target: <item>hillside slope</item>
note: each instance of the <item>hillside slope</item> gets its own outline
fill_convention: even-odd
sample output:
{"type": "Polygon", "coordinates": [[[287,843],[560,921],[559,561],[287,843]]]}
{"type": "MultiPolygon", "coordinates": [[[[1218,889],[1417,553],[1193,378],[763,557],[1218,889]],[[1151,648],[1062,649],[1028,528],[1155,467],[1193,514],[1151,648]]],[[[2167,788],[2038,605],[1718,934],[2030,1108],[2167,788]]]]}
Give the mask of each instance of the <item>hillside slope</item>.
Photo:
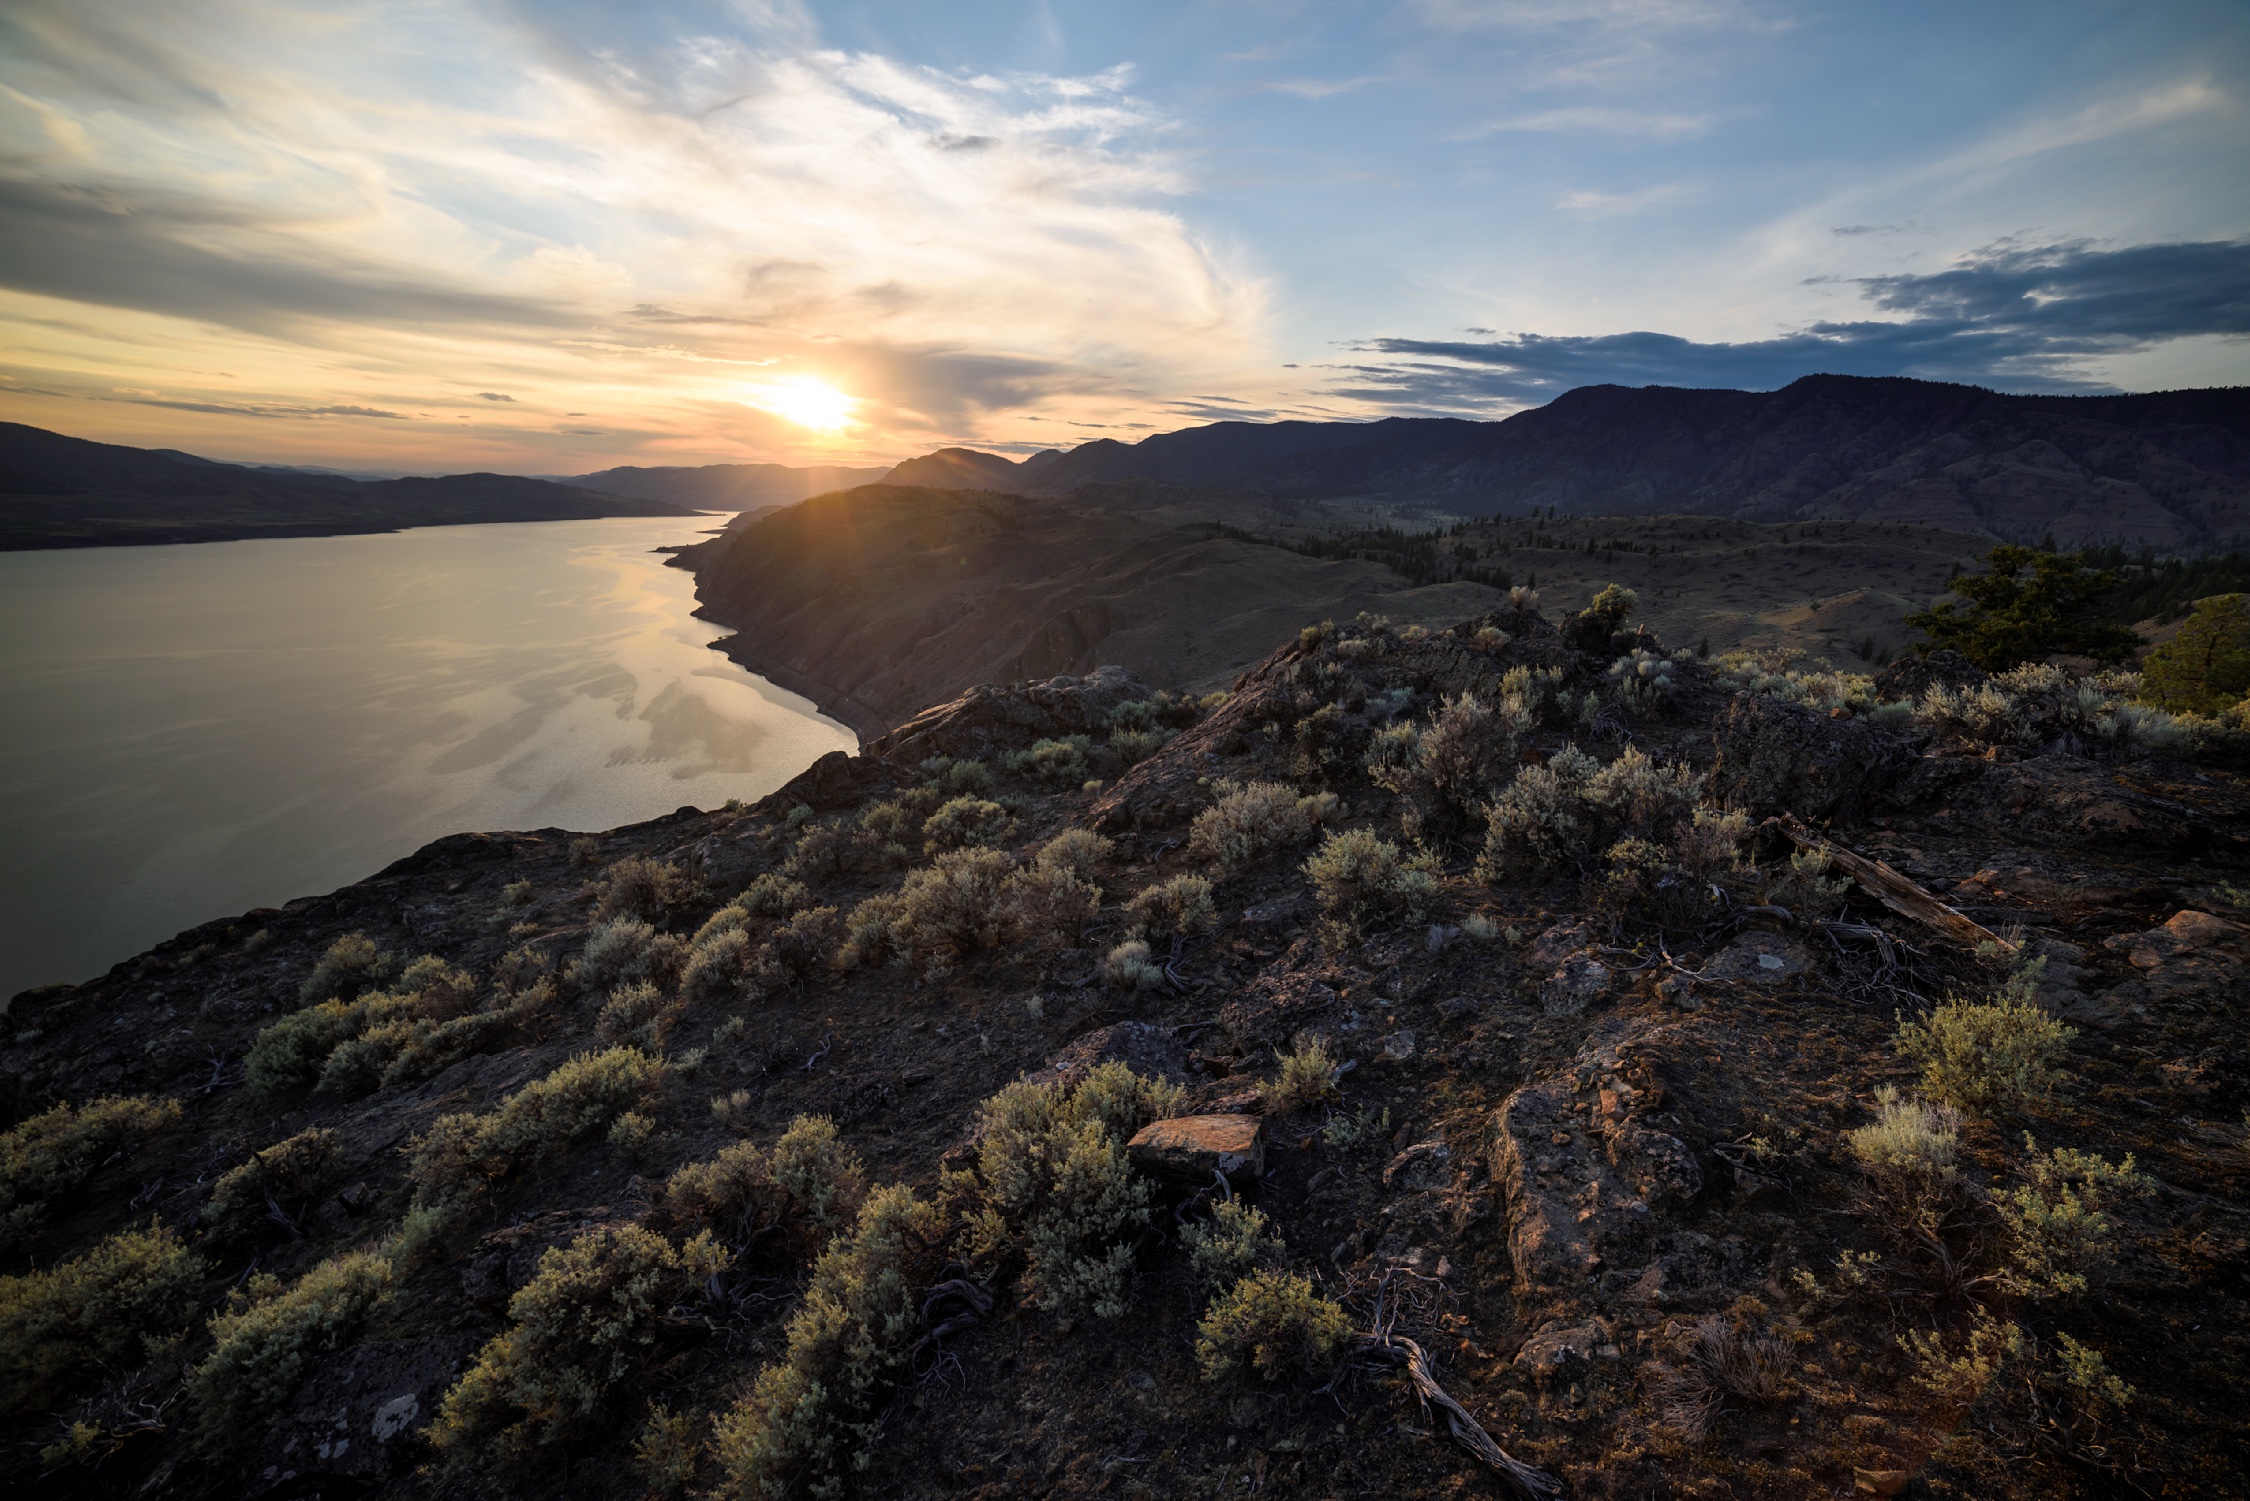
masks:
{"type": "Polygon", "coordinates": [[[576,519],[628,515],[694,515],[691,507],[509,475],[477,474],[364,481],[339,476],[246,467],[84,440],[18,424],[0,423],[0,550],[216,541],[252,537],[316,536],[387,531],[416,526],[576,519]]]}
{"type": "Polygon", "coordinates": [[[1828,712],[1673,658],[1670,692],[1635,702],[1607,674],[1616,651],[1649,638],[1503,608],[1426,636],[1366,626],[1288,637],[1219,705],[1182,703],[1121,672],[976,688],[850,758],[834,753],[763,802],[576,837],[559,830],[451,836],[345,889],[197,927],[87,983],[18,996],[0,1024],[5,1293],[0,1484],[24,1498],[725,1496],[1451,1498],[1508,1494],[1498,1455],[1534,1497],[2068,1501],[2235,1496],[2250,1465],[2246,985],[2250,795],[2238,746],[2189,760],[2128,736],[2089,741],[2045,717],[2034,683],[1984,684],[2025,712],[1969,716],[1897,679],[1828,712]],[[1998,991],[2016,1020],[1923,1069],[1904,1025],[1998,991]],[[1887,907],[1907,879],[1957,906],[1887,907]]]}
{"type": "Polygon", "coordinates": [[[1966,386],[1903,379],[1809,376],[1775,392],[1588,386],[1498,422],[1398,418],[1369,423],[1223,423],[1150,437],[1130,445],[1100,439],[1028,469],[982,455],[978,485],[1052,495],[1090,482],[1134,479],[1247,488],[1286,498],[1356,498],[1440,506],[1459,515],[1519,514],[1538,507],[1575,515],[1711,514],[1749,520],[1845,519],[1916,524],[2033,543],[2048,535],[2064,546],[2106,543],[2179,550],[2250,545],[2250,387],[2085,398],[2009,395],[1966,386]]]}
{"type": "Polygon", "coordinates": [[[702,510],[748,511],[794,503],[815,494],[881,481],[889,471],[887,467],[791,466],[776,464],[719,464],[703,466],[625,466],[577,476],[568,483],[606,493],[650,499],[702,510]]]}

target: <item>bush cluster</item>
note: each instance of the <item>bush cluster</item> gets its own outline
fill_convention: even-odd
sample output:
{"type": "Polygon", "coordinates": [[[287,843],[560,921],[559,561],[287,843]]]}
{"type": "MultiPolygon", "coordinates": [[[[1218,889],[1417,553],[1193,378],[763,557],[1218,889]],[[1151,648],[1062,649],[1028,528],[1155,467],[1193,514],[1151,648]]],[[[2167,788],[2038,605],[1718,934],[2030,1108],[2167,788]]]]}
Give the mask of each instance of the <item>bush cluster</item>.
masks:
{"type": "Polygon", "coordinates": [[[974,1262],[990,1265],[1022,1258],[1024,1287],[1030,1300],[1045,1310],[1115,1318],[1124,1311],[1132,1251],[1128,1236],[1149,1218],[1150,1189],[1127,1160],[1124,1144],[1141,1127],[1176,1111],[1183,1092],[1169,1081],[1144,1079],[1119,1062],[1097,1066],[1073,1089],[1019,1080],[985,1102],[979,1112],[979,1151],[973,1174],[955,1188],[969,1201],[963,1247],[974,1262]]]}
{"type": "Polygon", "coordinates": [[[389,1258],[378,1252],[354,1252],[324,1260],[286,1289],[272,1276],[255,1277],[236,1305],[210,1320],[214,1349],[189,1377],[187,1395],[205,1441],[217,1447],[239,1442],[294,1395],[315,1356],[340,1348],[353,1335],[389,1289],[393,1272],[389,1258]]]}
{"type": "Polygon", "coordinates": [[[1075,789],[1085,781],[1090,771],[1090,756],[1094,747],[1089,736],[1077,734],[1058,738],[1039,739],[1026,750],[1009,753],[1003,760],[1004,767],[1013,774],[1029,777],[1058,788],[1075,789]]]}
{"type": "Polygon", "coordinates": [[[152,1220],[147,1228],[114,1234],[80,1255],[45,1271],[0,1277],[0,1413],[15,1416],[43,1410],[99,1368],[130,1363],[144,1356],[147,1344],[184,1330],[196,1316],[204,1264],[170,1229],[152,1220]]]}
{"type": "Polygon", "coordinates": [[[813,1494],[834,1494],[844,1475],[859,1465],[878,1425],[878,1403],[902,1373],[919,1326],[917,1298],[945,1257],[946,1215],[900,1184],[870,1193],[851,1234],[834,1241],[816,1263],[802,1303],[787,1325],[785,1354],[761,1370],[750,1392],[716,1420],[712,1444],[733,1494],[747,1501],[776,1501],[801,1485],[813,1494]]]}
{"type": "Polygon", "coordinates": [[[51,1202],[75,1190],[107,1159],[129,1144],[178,1122],[182,1109],[178,1101],[133,1097],[103,1097],[79,1108],[63,1102],[0,1133],[0,1248],[31,1233],[51,1202]]]}
{"type": "Polygon", "coordinates": [[[662,1317],[706,1280],[722,1273],[732,1258],[707,1235],[698,1235],[676,1250],[665,1238],[637,1225],[603,1226],[542,1254],[535,1276],[509,1300],[509,1328],[486,1344],[467,1373],[446,1393],[428,1438],[455,1465],[519,1465],[603,1414],[611,1393],[645,1361],[657,1341],[662,1317]]]}
{"type": "Polygon", "coordinates": [[[1261,1270],[1252,1272],[1215,1300],[1198,1326],[1197,1355],[1205,1380],[1216,1380],[1240,1369],[1245,1362],[1268,1381],[1290,1372],[1312,1372],[1333,1359],[1352,1333],[1348,1317],[1340,1306],[1316,1292],[1308,1278],[1298,1275],[1261,1270]]]}
{"type": "Polygon", "coordinates": [[[649,923],[636,917],[621,915],[592,926],[575,972],[579,985],[596,994],[605,994],[622,984],[645,980],[665,986],[675,981],[689,958],[689,945],[677,936],[659,932],[649,923]]]}
{"type": "Polygon", "coordinates": [[[2062,1074],[2059,1064],[2077,1031],[2049,1016],[2033,998],[2042,964],[2036,962],[2013,976],[1989,1002],[1952,997],[1937,1006],[1924,1023],[1901,1018],[1896,1041],[1901,1055],[1920,1066],[1926,1093],[1960,1110],[1984,1116],[2015,1111],[2049,1094],[2062,1074]]]}
{"type": "Polygon", "coordinates": [[[1309,841],[1320,822],[1332,816],[1338,801],[1332,792],[1303,797],[1287,784],[1269,782],[1221,783],[1217,802],[1197,815],[1190,828],[1189,856],[1223,871],[1239,871],[1309,841]]]}
{"type": "Polygon", "coordinates": [[[638,1049],[621,1047],[577,1056],[503,1100],[485,1114],[458,1113],[442,1116],[407,1148],[416,1208],[448,1209],[463,1203],[522,1164],[553,1153],[602,1130],[641,1101],[663,1075],[663,1063],[638,1049]]]}
{"type": "Polygon", "coordinates": [[[320,1201],[334,1184],[343,1169],[340,1134],[329,1128],[314,1126],[259,1151],[217,1178],[202,1217],[221,1232],[243,1237],[269,1222],[294,1233],[298,1218],[320,1201]]]}
{"type": "Polygon", "coordinates": [[[2033,751],[2061,750],[2091,756],[2128,754],[2135,751],[2186,748],[2192,739],[2189,730],[2165,710],[2132,701],[2141,679],[2131,673],[2080,678],[2047,663],[2028,663],[1966,688],[1937,684],[1924,695],[1914,717],[1938,731],[1985,744],[2006,745],[2033,751]]]}
{"type": "Polygon", "coordinates": [[[1211,931],[1219,925],[1209,880],[1199,875],[1184,874],[1148,886],[1129,900],[1125,906],[1137,932],[1152,937],[1186,937],[1211,931]]]}
{"type": "MultiPolygon", "coordinates": [[[[353,1095],[377,1088],[400,1055],[418,1043],[427,1048],[436,1029],[464,1018],[474,1010],[480,985],[475,977],[434,956],[424,956],[408,966],[389,989],[364,992],[352,1000],[331,998],[299,1010],[260,1030],[246,1060],[248,1081],[259,1093],[276,1094],[312,1087],[324,1092],[353,1095]]],[[[504,1028],[504,1024],[490,1023],[463,1029],[473,1033],[504,1028]]]]}
{"type": "Polygon", "coordinates": [[[977,846],[990,846],[1004,843],[1015,827],[1006,809],[999,802],[966,794],[944,803],[923,822],[924,852],[934,854],[977,846]]]}
{"type": "Polygon", "coordinates": [[[1408,833],[1446,835],[1467,825],[1515,765],[1522,737],[1535,726],[1535,715],[1521,698],[1505,695],[1491,706],[1470,693],[1446,699],[1427,725],[1394,724],[1376,737],[1366,767],[1371,780],[1405,799],[1405,820],[1408,833]]]}
{"type": "Polygon", "coordinates": [[[867,1195],[866,1173],[857,1153],[839,1139],[828,1117],[800,1115],[778,1139],[770,1153],[747,1141],[728,1146],[712,1159],[678,1168],[666,1184],[663,1204],[675,1222],[709,1232],[737,1254],[747,1253],[766,1235],[780,1233],[795,1253],[808,1257],[856,1219],[867,1195]]]}
{"type": "Polygon", "coordinates": [[[1196,1285],[1207,1297],[1220,1295],[1258,1267],[1273,1262],[1283,1251],[1282,1241],[1263,1212],[1231,1197],[1215,1205],[1211,1220],[1189,1224],[1183,1235],[1196,1285]]]}
{"type": "Polygon", "coordinates": [[[1478,874],[1491,883],[1544,875],[1571,868],[1583,869],[1622,840],[1630,838],[1668,847],[1677,844],[1684,829],[1691,829],[1704,778],[1685,766],[1656,763],[1632,747],[1606,766],[1568,746],[1540,766],[1526,767],[1490,806],[1478,874]]]}
{"type": "Polygon", "coordinates": [[[1438,890],[1432,862],[1426,855],[1403,856],[1395,844],[1364,828],[1331,833],[1303,867],[1324,915],[1324,931],[1332,943],[1343,942],[1360,933],[1368,922],[1389,919],[1417,920],[1438,890]]]}
{"type": "Polygon", "coordinates": [[[2009,1238],[2008,1281],[2014,1290],[2038,1299],[2079,1295],[2115,1261],[2118,1226],[2114,1211],[2127,1198],[2145,1197],[2153,1191],[2153,1181],[2137,1171],[2131,1154],[2114,1164],[2097,1155],[2066,1148],[2043,1154],[2026,1134],[2027,1163],[2024,1180],[1994,1196],[1994,1206],[2009,1238]]]}
{"type": "Polygon", "coordinates": [[[315,968],[300,987],[300,998],[308,1003],[334,998],[349,999],[380,984],[396,971],[397,961],[363,934],[349,933],[335,940],[316,963],[315,968]]]}
{"type": "Polygon", "coordinates": [[[666,922],[673,914],[696,903],[704,895],[702,882],[669,862],[660,862],[645,856],[633,856],[614,863],[593,883],[595,921],[606,921],[623,916],[637,918],[656,925],[666,922]]]}
{"type": "Polygon", "coordinates": [[[1337,1061],[1321,1038],[1305,1037],[1292,1050],[1278,1054],[1278,1072],[1275,1082],[1265,1091],[1267,1107],[1278,1115],[1286,1115],[1337,1095],[1335,1073],[1337,1061]]]}

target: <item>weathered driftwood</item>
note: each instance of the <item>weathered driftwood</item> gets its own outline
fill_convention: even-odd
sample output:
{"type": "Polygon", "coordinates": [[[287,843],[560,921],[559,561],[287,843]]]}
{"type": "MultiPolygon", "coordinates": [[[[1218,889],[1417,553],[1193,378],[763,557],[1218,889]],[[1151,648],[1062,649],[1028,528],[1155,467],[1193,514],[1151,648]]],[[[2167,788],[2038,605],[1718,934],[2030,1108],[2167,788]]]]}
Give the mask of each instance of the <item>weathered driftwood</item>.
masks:
{"type": "Polygon", "coordinates": [[[1803,824],[1794,815],[1784,814],[1772,821],[1800,848],[1824,852],[1839,869],[1892,911],[1926,926],[1972,949],[1989,942],[2003,952],[2012,952],[2016,946],[1947,905],[1886,864],[1853,853],[1803,824]]]}
{"type": "Polygon", "coordinates": [[[1360,1352],[1404,1366],[1425,1408],[1434,1404],[1444,1412],[1451,1436],[1479,1459],[1495,1470],[1516,1494],[1530,1501],[1552,1501],[1565,1493],[1561,1482],[1554,1476],[1509,1457],[1462,1405],[1443,1390],[1433,1375],[1427,1355],[1415,1340],[1393,1333],[1380,1336],[1361,1335],[1357,1343],[1360,1352]]]}

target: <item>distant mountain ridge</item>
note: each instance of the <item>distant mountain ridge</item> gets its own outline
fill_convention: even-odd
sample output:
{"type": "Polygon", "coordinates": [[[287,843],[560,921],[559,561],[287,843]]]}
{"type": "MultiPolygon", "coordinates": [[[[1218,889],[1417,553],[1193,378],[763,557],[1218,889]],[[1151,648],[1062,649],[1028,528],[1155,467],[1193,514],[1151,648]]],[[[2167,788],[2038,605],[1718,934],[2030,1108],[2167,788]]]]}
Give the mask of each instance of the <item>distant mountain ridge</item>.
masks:
{"type": "Polygon", "coordinates": [[[625,466],[573,477],[565,482],[592,490],[706,509],[744,512],[791,504],[817,494],[883,481],[891,471],[888,467],[794,466],[758,463],[697,466],[625,466]]]}
{"type": "Polygon", "coordinates": [[[227,464],[190,455],[92,442],[20,424],[0,423],[0,550],[192,542],[261,537],[331,535],[388,531],[413,526],[575,519],[627,515],[695,515],[696,508],[517,476],[484,473],[365,481],[339,475],[227,464]]]}
{"type": "Polygon", "coordinates": [[[2109,543],[2174,550],[2250,546],[2250,387],[2107,396],[2022,396],[1939,382],[1817,375],[1772,392],[1594,385],[1497,422],[1399,417],[1366,423],[1221,423],[1151,436],[1131,445],[1104,439],[1022,462],[955,448],[901,464],[886,482],[1055,495],[1098,481],[1136,480],[1253,490],[1281,498],[1354,499],[1436,507],[1472,517],[1550,507],[1567,514],[1705,513],[1750,520],[1844,519],[1901,522],[2065,545],[2109,543]]]}

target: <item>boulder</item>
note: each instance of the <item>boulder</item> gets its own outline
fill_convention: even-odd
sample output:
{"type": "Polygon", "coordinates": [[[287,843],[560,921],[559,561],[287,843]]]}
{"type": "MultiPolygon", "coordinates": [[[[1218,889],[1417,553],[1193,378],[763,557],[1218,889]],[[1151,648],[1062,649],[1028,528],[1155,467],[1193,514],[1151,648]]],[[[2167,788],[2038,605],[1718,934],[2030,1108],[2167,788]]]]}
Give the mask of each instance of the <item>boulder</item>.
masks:
{"type": "Polygon", "coordinates": [[[1105,726],[1110,712],[1124,702],[1149,697],[1151,691],[1141,679],[1122,666],[1104,665],[1082,678],[1068,675],[1004,686],[980,685],[950,701],[925,710],[889,734],[868,743],[868,752],[899,764],[914,764],[935,755],[983,760],[1006,750],[1024,748],[1037,739],[1098,730],[1105,726]]]}
{"type": "Polygon", "coordinates": [[[1126,1147],[1135,1166],[1150,1174],[1207,1183],[1216,1172],[1237,1185],[1256,1179],[1264,1169],[1265,1136],[1261,1117],[1233,1114],[1178,1117],[1154,1122],[1138,1131],[1126,1147]]]}
{"type": "Polygon", "coordinates": [[[1524,1341],[1513,1362],[1516,1368],[1540,1382],[1570,1379],[1582,1373],[1596,1361],[1617,1361],[1622,1355],[1608,1324],[1599,1319],[1591,1319],[1575,1324],[1550,1319],[1524,1341]]]}
{"type": "Polygon", "coordinates": [[[1735,696],[1713,734],[1718,759],[1711,774],[1711,789],[1722,802],[1761,817],[1787,811],[1813,821],[1854,816],[1894,783],[1915,758],[1901,737],[1855,717],[1818,715],[1800,706],[1763,694],[1742,693],[1735,696]]]}
{"type": "Polygon", "coordinates": [[[1780,984],[1805,973],[1811,958],[1802,945],[1794,940],[1770,933],[1752,932],[1743,934],[1702,967],[1701,977],[1704,981],[1755,984],[1780,984]]]}
{"type": "Polygon", "coordinates": [[[1186,1053],[1169,1028],[1138,1021],[1127,1021],[1098,1029],[1072,1041],[1050,1059],[1043,1069],[1029,1076],[1033,1082],[1055,1082],[1067,1088],[1078,1084],[1096,1067],[1111,1062],[1122,1062],[1142,1077],[1184,1080],[1189,1074],[1186,1053]]]}
{"type": "Polygon", "coordinates": [[[2106,948],[2123,955],[2136,974],[2126,987],[2136,993],[2118,998],[2169,1001],[2204,999],[2239,1003],[2250,983],[2250,928],[2197,910],[2183,909],[2162,925],[2139,933],[2117,935],[2105,941],[2106,948]]]}
{"type": "Polygon", "coordinates": [[[1540,998],[1545,1015],[1559,1018],[1579,1015],[1595,1000],[1607,994],[1614,984],[1615,974],[1611,967],[1589,953],[1579,953],[1568,958],[1543,981],[1540,987],[1540,998]]]}
{"type": "Polygon", "coordinates": [[[1957,690],[1972,688],[1988,680],[1989,675],[1955,650],[1947,648],[1931,652],[1927,657],[1907,655],[1876,672],[1873,681],[1878,697],[1884,701],[1919,701],[1932,687],[1943,686],[1957,690]]]}

